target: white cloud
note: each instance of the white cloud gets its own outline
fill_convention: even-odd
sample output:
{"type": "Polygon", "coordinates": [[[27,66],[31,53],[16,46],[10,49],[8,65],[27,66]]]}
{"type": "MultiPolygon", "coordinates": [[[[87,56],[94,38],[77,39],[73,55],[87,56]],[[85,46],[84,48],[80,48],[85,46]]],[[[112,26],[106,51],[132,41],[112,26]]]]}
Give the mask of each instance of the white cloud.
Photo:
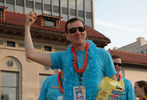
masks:
{"type": "Polygon", "coordinates": [[[131,32],[138,32],[136,33],[140,32],[138,33],[144,33],[144,30],[135,28],[130,28],[125,26],[121,26],[116,24],[108,23],[100,20],[96,20],[95,23],[95,27],[97,27],[101,25],[104,26],[117,29],[123,30],[131,32]]]}

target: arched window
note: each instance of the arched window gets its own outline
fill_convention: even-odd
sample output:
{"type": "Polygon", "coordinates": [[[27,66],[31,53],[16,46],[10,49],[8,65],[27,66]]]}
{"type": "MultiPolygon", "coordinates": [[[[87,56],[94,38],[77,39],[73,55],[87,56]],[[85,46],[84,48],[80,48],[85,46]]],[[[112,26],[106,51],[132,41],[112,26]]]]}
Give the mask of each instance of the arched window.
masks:
{"type": "Polygon", "coordinates": [[[22,78],[21,76],[22,74],[22,68],[20,63],[19,60],[16,59],[16,58],[9,56],[8,57],[4,57],[1,61],[0,59],[0,67],[1,65],[0,74],[0,89],[1,93],[0,91],[1,100],[21,100],[22,96],[21,98],[22,90],[22,80],[21,82],[22,78]]]}

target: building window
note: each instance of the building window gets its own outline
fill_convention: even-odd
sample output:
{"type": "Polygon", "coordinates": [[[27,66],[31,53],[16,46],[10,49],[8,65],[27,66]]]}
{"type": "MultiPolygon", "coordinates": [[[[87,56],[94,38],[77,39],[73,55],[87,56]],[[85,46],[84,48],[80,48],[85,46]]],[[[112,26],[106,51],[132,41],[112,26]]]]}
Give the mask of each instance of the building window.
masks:
{"type": "Polygon", "coordinates": [[[44,50],[47,51],[52,51],[52,47],[50,46],[44,46],[44,50]]]}
{"type": "Polygon", "coordinates": [[[143,50],[142,52],[141,50],[141,54],[144,54],[143,50]]]}
{"type": "Polygon", "coordinates": [[[18,73],[4,72],[2,72],[1,81],[2,79],[1,84],[1,100],[18,100],[18,94],[19,96],[18,87],[18,73]]]}
{"type": "Polygon", "coordinates": [[[34,5],[33,7],[33,1],[35,0],[26,0],[26,13],[31,12],[29,11],[33,11],[33,10],[34,5]]]}
{"type": "Polygon", "coordinates": [[[47,66],[44,66],[44,69],[47,70],[51,70],[51,67],[47,66]]]}
{"type": "Polygon", "coordinates": [[[42,14],[42,0],[35,0],[35,12],[39,13],[37,14],[42,14]]]}
{"type": "Polygon", "coordinates": [[[52,1],[53,5],[53,15],[55,16],[59,16],[59,0],[54,0],[52,1]]]}
{"type": "MultiPolygon", "coordinates": [[[[67,4],[67,0],[61,0],[62,4],[61,2],[62,6],[61,4],[62,8],[62,16],[65,21],[68,19],[68,13],[67,4]]],[[[70,0],[70,1],[71,1],[72,0],[70,0]]]]}
{"type": "Polygon", "coordinates": [[[86,7],[85,5],[86,9],[86,24],[91,27],[92,27],[92,4],[91,0],[86,0],[86,7]]]}
{"type": "Polygon", "coordinates": [[[11,41],[7,41],[7,46],[11,47],[15,47],[15,42],[11,41]]]}
{"type": "Polygon", "coordinates": [[[19,48],[20,47],[24,47],[24,43],[18,43],[19,48]]]}
{"type": "Polygon", "coordinates": [[[76,1],[75,0],[71,0],[69,1],[70,11],[70,18],[72,18],[76,17],[76,1]]]}
{"type": "Polygon", "coordinates": [[[44,20],[44,26],[49,27],[56,27],[56,20],[47,18],[44,20]]]}
{"type": "Polygon", "coordinates": [[[40,90],[41,88],[43,84],[43,83],[49,75],[40,75],[40,90]]]}
{"type": "Polygon", "coordinates": [[[83,8],[84,3],[83,0],[78,0],[78,6],[77,4],[78,8],[78,16],[83,22],[84,20],[84,6],[83,8]]]}
{"type": "Polygon", "coordinates": [[[36,45],[35,43],[34,47],[35,49],[39,49],[40,51],[41,47],[40,45],[36,45]]]}
{"type": "Polygon", "coordinates": [[[14,0],[6,0],[6,7],[8,7],[7,10],[10,11],[14,11],[14,0]]]}
{"type": "Polygon", "coordinates": [[[0,45],[3,45],[3,41],[1,39],[0,41],[0,45]]]}
{"type": "Polygon", "coordinates": [[[0,0],[0,6],[4,6],[4,0],[0,0]]]}
{"type": "Polygon", "coordinates": [[[23,13],[24,9],[24,0],[16,0],[16,10],[15,8],[16,12],[18,12],[23,13]]]}
{"type": "Polygon", "coordinates": [[[49,0],[44,0],[44,13],[47,14],[51,14],[51,1],[49,0]]]}

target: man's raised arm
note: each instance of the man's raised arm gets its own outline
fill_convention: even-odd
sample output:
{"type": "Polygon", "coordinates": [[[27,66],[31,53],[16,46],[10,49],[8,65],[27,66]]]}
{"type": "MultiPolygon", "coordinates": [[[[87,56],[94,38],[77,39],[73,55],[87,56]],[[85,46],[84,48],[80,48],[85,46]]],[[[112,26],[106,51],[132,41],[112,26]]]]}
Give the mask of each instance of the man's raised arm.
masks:
{"type": "Polygon", "coordinates": [[[51,67],[52,65],[50,54],[46,52],[37,52],[35,51],[31,36],[30,29],[31,26],[35,21],[37,17],[37,13],[33,12],[31,12],[27,14],[26,17],[25,26],[24,24],[25,28],[25,36],[24,40],[25,44],[25,49],[26,57],[31,60],[41,64],[46,65],[51,67]]]}

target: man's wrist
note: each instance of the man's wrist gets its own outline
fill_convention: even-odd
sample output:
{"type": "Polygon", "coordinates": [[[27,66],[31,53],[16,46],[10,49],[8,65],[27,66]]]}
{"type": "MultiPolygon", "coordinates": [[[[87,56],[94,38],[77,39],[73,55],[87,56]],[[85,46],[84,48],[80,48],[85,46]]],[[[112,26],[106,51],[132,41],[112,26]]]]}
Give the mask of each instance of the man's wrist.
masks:
{"type": "Polygon", "coordinates": [[[30,27],[30,25],[26,23],[25,23],[24,27],[26,28],[24,29],[29,29],[30,27]]]}

